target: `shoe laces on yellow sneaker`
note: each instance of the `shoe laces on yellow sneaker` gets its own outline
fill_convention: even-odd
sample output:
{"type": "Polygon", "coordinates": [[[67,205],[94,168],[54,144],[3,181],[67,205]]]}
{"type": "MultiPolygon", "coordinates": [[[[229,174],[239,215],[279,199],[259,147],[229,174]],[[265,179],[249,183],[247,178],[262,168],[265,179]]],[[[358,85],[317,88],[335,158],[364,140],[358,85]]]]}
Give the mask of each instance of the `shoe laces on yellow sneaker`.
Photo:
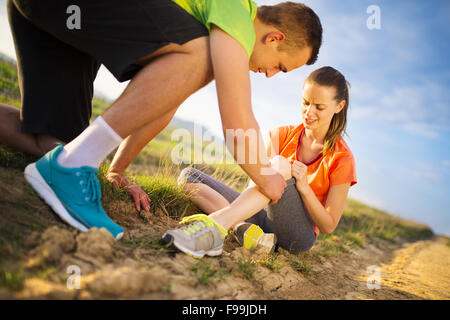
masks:
{"type": "Polygon", "coordinates": [[[198,214],[185,217],[181,220],[180,224],[190,223],[190,224],[180,229],[188,235],[194,234],[198,231],[200,231],[204,228],[206,228],[214,226],[218,228],[223,237],[227,236],[228,232],[226,229],[213,219],[208,216],[204,214],[198,214]]]}

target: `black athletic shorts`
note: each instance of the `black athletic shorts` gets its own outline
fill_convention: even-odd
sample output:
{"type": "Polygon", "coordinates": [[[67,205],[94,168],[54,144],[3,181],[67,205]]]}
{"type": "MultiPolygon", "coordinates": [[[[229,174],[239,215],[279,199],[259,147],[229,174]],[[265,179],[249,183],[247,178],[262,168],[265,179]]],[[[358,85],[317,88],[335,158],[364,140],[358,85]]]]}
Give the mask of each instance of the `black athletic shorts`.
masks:
{"type": "Polygon", "coordinates": [[[21,132],[48,134],[68,143],[81,133],[89,124],[92,109],[93,83],[101,63],[121,82],[131,79],[143,67],[134,63],[139,59],[170,43],[182,44],[193,39],[208,35],[207,28],[184,10],[170,0],[8,0],[7,5],[9,20],[15,44],[22,101],[21,117],[22,123],[21,132]]]}

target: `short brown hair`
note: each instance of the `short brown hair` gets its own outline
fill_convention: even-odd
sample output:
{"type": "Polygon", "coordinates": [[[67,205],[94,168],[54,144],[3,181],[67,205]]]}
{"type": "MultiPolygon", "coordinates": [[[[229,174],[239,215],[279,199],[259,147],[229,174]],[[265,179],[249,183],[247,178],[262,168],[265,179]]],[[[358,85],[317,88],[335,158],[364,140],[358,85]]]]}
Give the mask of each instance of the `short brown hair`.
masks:
{"type": "Polygon", "coordinates": [[[289,50],[301,48],[309,45],[312,49],[312,54],[306,64],[311,65],[316,62],[322,42],[322,35],[323,29],[319,18],[312,9],[302,3],[285,2],[271,6],[262,6],[258,7],[258,18],[264,23],[275,27],[286,35],[286,39],[279,50],[289,50]]]}

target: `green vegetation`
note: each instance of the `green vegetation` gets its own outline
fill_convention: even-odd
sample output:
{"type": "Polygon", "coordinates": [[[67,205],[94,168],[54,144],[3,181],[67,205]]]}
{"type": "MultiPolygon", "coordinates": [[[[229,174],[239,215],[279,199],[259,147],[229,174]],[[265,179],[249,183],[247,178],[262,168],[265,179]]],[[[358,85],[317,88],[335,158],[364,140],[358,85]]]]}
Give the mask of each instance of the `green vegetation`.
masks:
{"type": "Polygon", "coordinates": [[[1,268],[0,266],[0,287],[4,287],[14,291],[17,291],[22,289],[24,284],[24,272],[23,268],[21,268],[17,271],[13,272],[7,271],[3,265],[1,268]]]}
{"type": "Polygon", "coordinates": [[[254,261],[256,262],[260,265],[264,266],[270,270],[274,272],[278,272],[282,269],[283,265],[279,260],[278,257],[280,256],[276,253],[270,255],[268,255],[262,260],[254,261]]]}
{"type": "Polygon", "coordinates": [[[299,259],[291,259],[289,262],[292,268],[298,272],[302,273],[303,274],[309,274],[314,273],[313,269],[307,265],[308,264],[304,261],[300,261],[299,259]]]}
{"type": "Polygon", "coordinates": [[[212,264],[212,262],[205,259],[206,260],[201,260],[192,265],[190,269],[200,284],[207,285],[211,283],[215,280],[222,280],[231,273],[231,269],[227,268],[220,268],[216,269],[212,264]]]}
{"type": "Polygon", "coordinates": [[[20,91],[18,83],[18,78],[16,66],[11,62],[0,59],[0,103],[3,103],[17,107],[21,106],[20,105],[20,91]]]}
{"type": "Polygon", "coordinates": [[[242,257],[238,259],[238,265],[237,263],[238,268],[238,272],[242,274],[245,278],[250,279],[251,279],[254,277],[254,273],[256,270],[256,268],[257,264],[253,261],[244,259],[242,257]]]}
{"type": "Polygon", "coordinates": [[[3,167],[7,168],[24,169],[28,163],[35,161],[37,158],[33,156],[17,152],[14,152],[0,145],[0,166],[3,167]]]}
{"type": "Polygon", "coordinates": [[[429,226],[413,221],[402,219],[393,215],[366,205],[360,202],[351,199],[347,199],[346,207],[336,230],[331,234],[326,235],[320,234],[318,240],[319,247],[317,251],[319,255],[329,256],[341,252],[347,252],[352,248],[362,247],[368,243],[375,243],[380,239],[395,243],[398,239],[413,240],[427,239],[433,236],[433,232],[429,226]]]}

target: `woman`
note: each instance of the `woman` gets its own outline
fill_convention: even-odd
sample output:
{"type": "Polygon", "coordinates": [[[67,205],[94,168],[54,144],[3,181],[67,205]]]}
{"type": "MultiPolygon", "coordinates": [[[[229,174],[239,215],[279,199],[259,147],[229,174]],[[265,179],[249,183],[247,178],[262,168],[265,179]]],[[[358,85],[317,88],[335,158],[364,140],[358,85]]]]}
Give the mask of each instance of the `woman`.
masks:
{"type": "Polygon", "coordinates": [[[182,223],[190,223],[178,229],[167,231],[163,236],[164,241],[171,241],[179,250],[197,257],[220,255],[225,237],[230,229],[235,229],[242,243],[245,230],[258,231],[251,224],[257,225],[266,233],[274,233],[279,245],[292,252],[299,252],[309,250],[315,242],[319,233],[329,234],[334,231],[342,215],[349,188],[356,183],[355,161],[352,153],[342,137],[345,131],[349,101],[348,83],[340,72],[331,67],[323,67],[311,73],[304,83],[301,109],[302,123],[297,126],[285,126],[271,131],[267,151],[270,158],[275,151],[276,156],[271,159],[271,165],[287,179],[287,186],[282,198],[275,205],[268,205],[271,200],[260,193],[256,185],[252,184],[241,194],[198,170],[191,168],[183,170],[180,177],[186,191],[192,194],[192,201],[208,215],[201,214],[184,218],[182,223]]]}

